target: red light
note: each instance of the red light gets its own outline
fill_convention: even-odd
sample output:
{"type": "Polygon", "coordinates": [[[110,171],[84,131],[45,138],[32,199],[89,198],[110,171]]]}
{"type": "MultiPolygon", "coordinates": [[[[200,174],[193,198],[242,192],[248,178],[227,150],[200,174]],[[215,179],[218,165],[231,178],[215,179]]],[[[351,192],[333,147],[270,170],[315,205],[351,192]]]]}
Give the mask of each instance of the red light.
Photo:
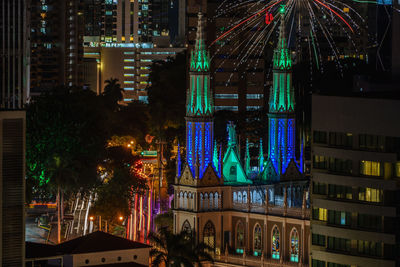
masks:
{"type": "Polygon", "coordinates": [[[273,14],[268,11],[266,11],[265,22],[268,26],[273,20],[274,19],[273,14]]]}

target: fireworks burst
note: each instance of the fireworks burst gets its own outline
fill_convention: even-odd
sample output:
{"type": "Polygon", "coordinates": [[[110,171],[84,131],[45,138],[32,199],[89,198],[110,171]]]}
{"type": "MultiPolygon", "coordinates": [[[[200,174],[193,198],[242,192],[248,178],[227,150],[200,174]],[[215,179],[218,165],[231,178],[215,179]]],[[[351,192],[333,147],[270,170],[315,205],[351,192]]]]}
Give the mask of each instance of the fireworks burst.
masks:
{"type": "MultiPolygon", "coordinates": [[[[218,38],[212,42],[210,46],[217,44],[213,57],[228,49],[228,55],[233,55],[238,60],[234,65],[234,71],[244,65],[247,70],[255,69],[268,44],[272,45],[280,22],[280,17],[283,16],[287,31],[289,44],[295,52],[298,60],[309,58],[311,71],[315,67],[323,73],[323,61],[327,59],[335,61],[337,68],[341,71],[340,59],[344,57],[346,51],[352,51],[356,55],[365,55],[365,51],[360,51],[360,42],[367,42],[366,34],[367,24],[361,13],[365,12],[369,3],[341,0],[239,0],[235,1],[224,0],[218,7],[214,20],[219,19],[226,21],[226,27],[220,27],[217,33],[218,38]],[[231,45],[226,47],[226,43],[231,45]]],[[[217,69],[223,65],[225,60],[221,60],[217,69]]]]}

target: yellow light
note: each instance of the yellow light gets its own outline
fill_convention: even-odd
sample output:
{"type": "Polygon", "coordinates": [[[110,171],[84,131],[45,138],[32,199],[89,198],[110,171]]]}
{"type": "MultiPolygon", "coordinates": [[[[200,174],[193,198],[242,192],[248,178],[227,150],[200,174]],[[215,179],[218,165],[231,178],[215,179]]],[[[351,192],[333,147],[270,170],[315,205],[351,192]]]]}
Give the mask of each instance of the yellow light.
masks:
{"type": "Polygon", "coordinates": [[[90,221],[93,221],[95,219],[93,218],[95,217],[91,216],[89,217],[90,221]]]}
{"type": "Polygon", "coordinates": [[[125,36],[123,36],[121,37],[122,41],[125,41],[125,36]]]}
{"type": "Polygon", "coordinates": [[[349,13],[349,8],[348,7],[344,7],[343,10],[343,12],[348,13],[349,13]]]}
{"type": "Polygon", "coordinates": [[[121,217],[120,215],[119,220],[122,221],[123,219],[122,215],[121,217]]]}

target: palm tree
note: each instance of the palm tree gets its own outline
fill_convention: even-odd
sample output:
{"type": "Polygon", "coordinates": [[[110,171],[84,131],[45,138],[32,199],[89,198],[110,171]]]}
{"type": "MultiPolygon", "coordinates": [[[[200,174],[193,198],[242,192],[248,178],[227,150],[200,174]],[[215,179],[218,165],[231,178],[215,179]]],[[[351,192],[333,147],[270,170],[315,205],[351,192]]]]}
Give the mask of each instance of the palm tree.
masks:
{"type": "Polygon", "coordinates": [[[118,103],[119,100],[120,102],[123,98],[123,94],[122,93],[124,90],[118,82],[118,79],[110,78],[111,79],[105,81],[106,86],[105,84],[103,95],[109,101],[107,101],[112,107],[116,107],[118,103]]]}
{"type": "Polygon", "coordinates": [[[57,242],[60,243],[61,241],[61,221],[63,217],[63,194],[66,187],[72,187],[75,182],[76,174],[68,163],[59,157],[61,156],[55,155],[51,164],[49,170],[51,174],[51,183],[53,188],[56,188],[57,195],[56,199],[57,207],[57,242]]]}
{"type": "Polygon", "coordinates": [[[208,252],[211,248],[202,242],[196,243],[194,238],[195,234],[183,231],[177,234],[173,234],[168,228],[161,228],[158,233],[149,233],[149,239],[154,248],[150,251],[150,255],[153,259],[152,262],[152,266],[156,267],[164,265],[167,267],[194,267],[196,262],[201,267],[203,261],[209,261],[213,262],[213,258],[208,252]]]}

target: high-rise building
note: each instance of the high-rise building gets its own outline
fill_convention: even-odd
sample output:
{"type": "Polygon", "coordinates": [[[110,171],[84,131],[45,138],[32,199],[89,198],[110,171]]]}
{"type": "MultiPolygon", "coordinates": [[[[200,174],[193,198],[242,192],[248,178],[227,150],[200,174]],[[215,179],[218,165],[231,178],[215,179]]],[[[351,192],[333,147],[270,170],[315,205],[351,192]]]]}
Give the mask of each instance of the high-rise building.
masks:
{"type": "Polygon", "coordinates": [[[308,201],[308,178],[302,174],[302,160],[297,161],[293,153],[294,139],[294,103],[291,79],[291,56],[287,47],[282,13],[279,44],[275,51],[273,72],[274,78],[269,108],[269,116],[272,127],[269,137],[269,146],[273,147],[265,158],[261,141],[257,164],[251,164],[248,143],[244,152],[244,162],[240,156],[240,151],[234,124],[230,121],[227,128],[228,135],[226,152],[222,154],[222,149],[214,140],[214,102],[212,98],[213,88],[210,82],[211,74],[210,56],[205,45],[204,23],[201,12],[199,15],[194,47],[191,53],[189,71],[189,87],[187,91],[186,112],[186,159],[182,165],[179,149],[177,155],[177,169],[174,190],[173,228],[175,233],[186,231],[196,234],[196,240],[206,243],[215,257],[215,266],[292,266],[298,264],[308,267],[309,261],[308,252],[310,231],[308,201]]]}
{"type": "Polygon", "coordinates": [[[165,60],[170,57],[175,57],[176,54],[184,51],[184,48],[164,47],[155,47],[150,43],[132,44],[134,43],[113,43],[109,44],[103,43],[98,47],[85,47],[85,74],[85,85],[95,92],[102,93],[105,85],[105,81],[113,78],[118,80],[124,90],[123,95],[123,102],[128,103],[134,100],[138,100],[147,102],[147,93],[146,89],[149,84],[149,75],[151,70],[151,66],[154,61],[165,60]]]}
{"type": "Polygon", "coordinates": [[[26,102],[26,94],[29,78],[27,74],[29,70],[28,59],[28,50],[26,0],[5,0],[0,2],[0,12],[1,16],[0,23],[0,36],[1,40],[0,45],[0,147],[0,266],[23,266],[25,255],[25,213],[24,209],[25,199],[25,113],[23,109],[26,102]]]}
{"type": "Polygon", "coordinates": [[[28,43],[26,22],[25,19],[26,15],[25,1],[21,0],[13,1],[3,1],[0,5],[1,19],[0,23],[2,31],[1,32],[0,52],[1,56],[0,60],[0,110],[22,109],[26,102],[29,77],[27,75],[29,68],[29,61],[27,56],[29,50],[28,43]]]}
{"type": "Polygon", "coordinates": [[[83,35],[84,31],[82,6],[78,0],[69,1],[65,0],[32,0],[30,8],[30,25],[31,31],[30,35],[31,45],[31,62],[30,85],[32,95],[41,93],[57,86],[82,86],[83,35]]]}
{"type": "Polygon", "coordinates": [[[95,0],[84,0],[85,27],[85,47],[91,43],[102,42],[113,43],[134,43],[149,42],[154,43],[160,46],[166,46],[179,43],[179,25],[180,15],[179,11],[180,3],[176,0],[131,1],[127,0],[114,1],[110,0],[105,1],[95,0]]]}
{"type": "Polygon", "coordinates": [[[391,94],[391,99],[387,99],[382,95],[377,94],[368,97],[312,95],[312,127],[313,135],[312,152],[313,156],[312,173],[312,242],[311,251],[312,265],[317,267],[334,266],[348,267],[353,266],[398,266],[400,261],[397,250],[399,234],[398,229],[399,220],[398,209],[398,196],[400,188],[398,182],[400,175],[400,127],[396,122],[396,116],[400,111],[400,101],[391,94]]]}

